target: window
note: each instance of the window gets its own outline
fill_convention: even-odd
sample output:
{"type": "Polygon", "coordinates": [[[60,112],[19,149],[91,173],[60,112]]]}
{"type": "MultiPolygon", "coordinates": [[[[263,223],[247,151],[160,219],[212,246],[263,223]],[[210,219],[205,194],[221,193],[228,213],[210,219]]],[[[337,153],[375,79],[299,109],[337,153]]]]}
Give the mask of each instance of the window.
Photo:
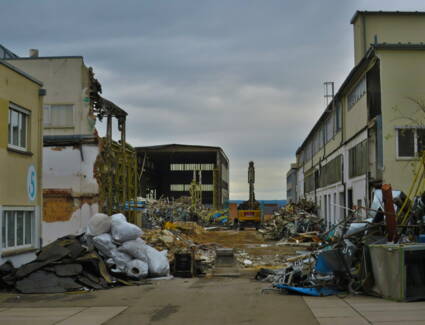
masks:
{"type": "Polygon", "coordinates": [[[366,78],[361,79],[354,88],[349,94],[347,99],[348,103],[348,109],[351,109],[366,93],[366,78]]]}
{"type": "Polygon", "coordinates": [[[349,177],[351,178],[365,174],[367,171],[367,140],[365,140],[349,150],[349,177]]]}
{"type": "Polygon", "coordinates": [[[73,105],[44,105],[44,125],[48,127],[70,127],[74,126],[74,118],[73,105]]]}
{"type": "Polygon", "coordinates": [[[304,180],[304,185],[305,193],[308,193],[313,191],[315,187],[315,173],[313,173],[305,177],[304,180]]]}
{"type": "MultiPolygon", "coordinates": [[[[191,184],[170,184],[170,191],[175,192],[186,192],[190,191],[190,188],[191,184]]],[[[201,184],[201,190],[204,191],[213,191],[213,184],[201,184]]]]}
{"type": "Polygon", "coordinates": [[[334,134],[334,114],[331,114],[326,121],[326,135],[325,142],[327,143],[333,138],[334,134]]]}
{"type": "Polygon", "coordinates": [[[189,186],[191,185],[187,184],[170,184],[170,191],[176,192],[185,191],[189,191],[189,186]]]}
{"type": "Polygon", "coordinates": [[[335,158],[322,167],[320,175],[319,180],[320,187],[324,187],[328,185],[336,183],[342,180],[342,156],[340,155],[335,158]]]}
{"type": "Polygon", "coordinates": [[[420,153],[425,150],[425,128],[398,128],[397,131],[397,158],[411,158],[416,157],[420,153]]]}
{"type": "Polygon", "coordinates": [[[335,123],[335,133],[337,133],[341,128],[342,121],[341,117],[341,103],[337,102],[336,104],[335,115],[335,119],[334,117],[335,123]]]}
{"type": "Polygon", "coordinates": [[[34,211],[26,210],[5,210],[1,219],[1,247],[4,249],[11,248],[30,247],[33,245],[34,237],[34,229],[35,225],[34,216],[34,211]]]}
{"type": "Polygon", "coordinates": [[[192,171],[197,170],[206,171],[210,171],[214,169],[214,164],[199,164],[193,163],[195,164],[170,164],[170,170],[173,171],[192,171]]]}
{"type": "Polygon", "coordinates": [[[27,139],[29,119],[29,111],[26,110],[15,105],[11,105],[9,108],[8,127],[8,145],[13,148],[27,150],[27,139]]]}
{"type": "Polygon", "coordinates": [[[201,187],[202,191],[213,191],[213,184],[202,184],[201,187]]]}
{"type": "Polygon", "coordinates": [[[402,129],[398,130],[398,156],[401,157],[411,157],[415,156],[415,144],[414,146],[415,138],[414,129],[402,129]]]}

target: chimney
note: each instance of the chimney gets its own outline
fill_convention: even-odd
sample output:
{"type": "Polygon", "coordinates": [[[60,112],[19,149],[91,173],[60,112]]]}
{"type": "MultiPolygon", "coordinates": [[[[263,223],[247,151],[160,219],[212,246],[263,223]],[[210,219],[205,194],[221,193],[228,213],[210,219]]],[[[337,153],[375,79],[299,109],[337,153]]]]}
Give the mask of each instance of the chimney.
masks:
{"type": "Polygon", "coordinates": [[[31,58],[35,58],[39,57],[39,50],[37,49],[30,49],[29,52],[29,57],[31,58]]]}

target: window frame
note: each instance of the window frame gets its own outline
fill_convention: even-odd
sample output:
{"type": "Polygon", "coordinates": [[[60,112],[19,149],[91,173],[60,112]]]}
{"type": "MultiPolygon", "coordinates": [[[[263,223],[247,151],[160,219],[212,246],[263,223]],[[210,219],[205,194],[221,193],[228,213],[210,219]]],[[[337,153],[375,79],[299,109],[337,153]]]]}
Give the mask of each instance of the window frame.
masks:
{"type": "MultiPolygon", "coordinates": [[[[31,112],[28,110],[17,105],[13,103],[9,103],[8,114],[8,148],[24,152],[28,152],[30,147],[29,141],[31,137],[29,135],[30,130],[31,112]],[[16,111],[19,115],[17,116],[25,115],[25,146],[17,145],[13,144],[12,142],[13,133],[11,129],[11,111],[16,111]]],[[[21,144],[21,129],[19,125],[21,120],[19,117],[18,124],[18,143],[21,144]]]]}
{"type": "Polygon", "coordinates": [[[347,107],[348,111],[352,109],[363,97],[367,92],[366,76],[362,76],[364,77],[360,78],[353,88],[350,91],[347,95],[347,107]]]}
{"type": "Polygon", "coordinates": [[[416,131],[420,130],[418,129],[425,130],[425,126],[401,126],[395,128],[396,134],[396,160],[414,160],[418,158],[418,132],[416,131]],[[399,153],[399,132],[402,130],[408,130],[406,129],[413,130],[414,144],[414,155],[412,156],[400,156],[399,153]]]}
{"type": "Polygon", "coordinates": [[[36,247],[36,230],[37,226],[36,221],[36,207],[4,207],[0,207],[0,238],[1,236],[0,245],[0,251],[5,252],[24,249],[30,249],[36,247]],[[25,243],[25,214],[23,221],[23,245],[17,245],[17,212],[32,212],[31,221],[31,234],[30,243],[28,244],[25,243]],[[14,229],[14,236],[15,246],[8,246],[8,238],[7,223],[5,231],[6,237],[7,238],[3,238],[3,221],[5,220],[6,212],[14,212],[14,218],[15,222],[14,229]]]}
{"type": "Polygon", "coordinates": [[[348,173],[349,179],[351,179],[362,176],[366,175],[368,171],[368,165],[367,138],[348,149],[348,173]]]}
{"type": "Polygon", "coordinates": [[[75,126],[75,106],[74,104],[66,103],[57,103],[53,104],[44,104],[43,107],[43,127],[46,128],[74,128],[75,126]],[[53,124],[52,121],[52,106],[68,106],[72,108],[72,121],[69,123],[63,125],[53,124]],[[48,118],[45,113],[47,108],[48,114],[48,118]]]}

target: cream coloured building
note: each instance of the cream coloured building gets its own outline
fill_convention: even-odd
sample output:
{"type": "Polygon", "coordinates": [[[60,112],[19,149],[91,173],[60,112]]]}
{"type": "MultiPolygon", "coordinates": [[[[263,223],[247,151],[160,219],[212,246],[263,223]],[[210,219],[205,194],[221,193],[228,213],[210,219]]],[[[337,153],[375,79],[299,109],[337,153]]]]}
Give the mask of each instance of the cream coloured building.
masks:
{"type": "Polygon", "coordinates": [[[42,100],[45,92],[42,88],[42,83],[21,70],[4,61],[0,60],[0,230],[0,265],[9,259],[16,267],[35,258],[34,251],[40,247],[40,240],[42,199],[42,100]]]}
{"type": "Polygon", "coordinates": [[[131,157],[135,160],[135,152],[128,147],[112,141],[112,118],[116,118],[121,137],[121,143],[125,144],[125,124],[127,113],[110,101],[100,96],[102,86],[94,76],[93,70],[86,66],[82,56],[70,56],[48,57],[39,56],[37,50],[30,50],[30,57],[8,57],[6,61],[42,81],[47,91],[44,101],[43,178],[42,244],[45,245],[65,235],[83,233],[91,216],[100,211],[110,213],[119,210],[125,202],[135,198],[137,190],[135,173],[137,165],[129,162],[131,157]],[[96,119],[106,119],[107,129],[106,138],[100,138],[95,127],[96,119]],[[128,180],[118,182],[120,177],[128,180]],[[124,161],[129,163],[123,167],[124,161]]]}
{"type": "Polygon", "coordinates": [[[297,151],[297,198],[308,198],[319,203],[321,215],[325,217],[328,224],[336,223],[345,213],[344,207],[361,206],[369,206],[373,189],[389,182],[393,188],[407,192],[414,176],[412,165],[417,159],[419,152],[425,149],[425,113],[420,110],[416,101],[425,101],[425,12],[380,12],[357,11],[352,20],[354,32],[354,51],[355,65],[323,113],[297,151]]]}

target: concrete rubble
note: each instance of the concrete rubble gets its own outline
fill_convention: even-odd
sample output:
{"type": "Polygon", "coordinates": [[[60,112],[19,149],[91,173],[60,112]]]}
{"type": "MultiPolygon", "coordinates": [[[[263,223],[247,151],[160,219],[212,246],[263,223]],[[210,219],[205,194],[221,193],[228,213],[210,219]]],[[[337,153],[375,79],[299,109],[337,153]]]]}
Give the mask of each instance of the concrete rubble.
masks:
{"type": "Polygon", "coordinates": [[[296,204],[289,204],[276,211],[272,217],[272,218],[265,222],[259,231],[267,240],[281,240],[285,239],[291,242],[302,242],[321,241],[317,236],[324,228],[323,218],[319,217],[315,214],[317,208],[314,203],[304,200],[303,200],[296,204]]]}
{"type": "Polygon", "coordinates": [[[213,267],[215,259],[215,249],[217,245],[211,244],[197,244],[193,238],[205,232],[203,227],[194,222],[186,222],[179,221],[172,223],[167,221],[164,225],[164,229],[146,229],[142,237],[148,244],[159,250],[168,250],[168,259],[172,265],[175,261],[176,254],[193,254],[193,260],[195,264],[195,274],[197,275],[204,274],[213,267]]]}

